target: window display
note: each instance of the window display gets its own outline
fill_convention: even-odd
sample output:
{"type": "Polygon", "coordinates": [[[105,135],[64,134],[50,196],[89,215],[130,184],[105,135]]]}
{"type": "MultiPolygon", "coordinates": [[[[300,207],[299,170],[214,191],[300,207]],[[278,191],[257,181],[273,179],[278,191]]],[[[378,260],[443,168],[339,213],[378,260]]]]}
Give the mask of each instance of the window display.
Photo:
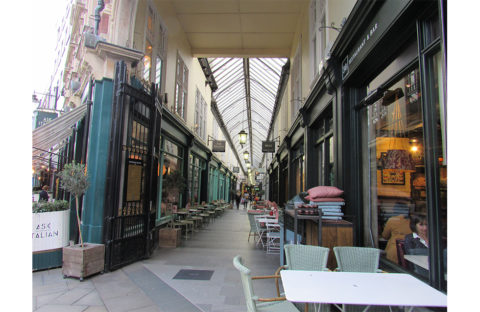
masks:
{"type": "Polygon", "coordinates": [[[186,186],[185,179],[183,175],[183,149],[179,146],[165,138],[164,145],[162,173],[162,188],[161,211],[161,215],[162,217],[170,215],[181,205],[183,192],[186,186]]]}
{"type": "MultiPolygon", "coordinates": [[[[367,134],[368,142],[368,154],[364,161],[368,163],[369,172],[370,212],[371,232],[376,245],[385,250],[384,256],[389,260],[397,264],[403,264],[404,260],[398,258],[404,254],[403,250],[399,252],[397,245],[405,240],[405,235],[411,235],[410,220],[415,216],[427,216],[426,201],[423,142],[424,138],[422,116],[419,72],[417,68],[413,68],[386,87],[382,97],[367,108],[368,128],[367,134]]],[[[375,80],[371,85],[380,84],[375,80]]]]}
{"type": "Polygon", "coordinates": [[[435,150],[438,155],[443,155],[437,160],[440,179],[440,190],[429,187],[425,169],[426,165],[425,148],[425,119],[422,112],[424,111],[419,68],[411,68],[399,75],[393,72],[388,84],[382,84],[385,76],[385,71],[371,82],[371,86],[380,86],[383,96],[367,108],[364,116],[368,125],[364,130],[364,137],[368,143],[364,148],[365,153],[362,160],[366,169],[366,190],[369,194],[369,209],[366,214],[370,225],[369,233],[374,244],[385,251],[384,257],[390,261],[400,265],[424,278],[428,278],[429,262],[428,258],[429,234],[434,233],[427,223],[429,211],[427,203],[429,192],[439,192],[441,201],[433,210],[441,216],[441,224],[440,235],[435,234],[434,239],[441,240],[442,251],[446,249],[446,191],[446,170],[444,132],[443,92],[440,87],[442,80],[442,71],[437,64],[442,64],[439,53],[432,57],[428,71],[432,75],[431,94],[435,93],[435,103],[429,103],[438,117],[435,150]],[[424,266],[419,266],[419,258],[424,266]]]}

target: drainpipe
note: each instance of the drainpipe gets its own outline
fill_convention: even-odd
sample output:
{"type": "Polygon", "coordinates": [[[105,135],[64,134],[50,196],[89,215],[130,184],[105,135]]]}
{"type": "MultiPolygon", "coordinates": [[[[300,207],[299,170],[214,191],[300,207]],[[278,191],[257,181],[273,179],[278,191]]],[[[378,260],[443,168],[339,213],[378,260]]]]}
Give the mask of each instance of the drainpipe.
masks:
{"type": "Polygon", "coordinates": [[[95,9],[95,17],[94,15],[95,21],[95,35],[98,36],[98,32],[99,24],[101,19],[100,12],[104,9],[105,5],[104,1],[102,0],[98,0],[97,5],[97,6],[95,9]]]}

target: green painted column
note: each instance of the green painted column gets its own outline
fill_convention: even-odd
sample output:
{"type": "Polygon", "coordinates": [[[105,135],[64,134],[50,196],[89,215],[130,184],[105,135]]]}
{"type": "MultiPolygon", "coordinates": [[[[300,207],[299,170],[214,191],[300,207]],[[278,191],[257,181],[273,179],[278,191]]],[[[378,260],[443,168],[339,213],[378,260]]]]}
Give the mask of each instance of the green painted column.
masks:
{"type": "Polygon", "coordinates": [[[106,177],[107,164],[112,113],[113,80],[105,78],[100,81],[95,82],[94,94],[91,114],[91,123],[88,140],[87,169],[89,176],[89,187],[84,196],[84,203],[82,215],[82,224],[81,228],[84,242],[97,243],[103,243],[104,213],[104,204],[106,177]]]}

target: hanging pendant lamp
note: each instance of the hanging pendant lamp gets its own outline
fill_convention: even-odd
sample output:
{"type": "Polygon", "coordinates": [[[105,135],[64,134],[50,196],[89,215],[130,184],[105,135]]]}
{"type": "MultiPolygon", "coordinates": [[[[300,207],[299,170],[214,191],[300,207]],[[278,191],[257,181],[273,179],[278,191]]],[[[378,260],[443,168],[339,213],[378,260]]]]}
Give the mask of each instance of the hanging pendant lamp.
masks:
{"type": "Polygon", "coordinates": [[[242,129],[239,133],[239,139],[240,143],[242,146],[242,148],[245,143],[246,145],[247,140],[247,133],[242,129]]]}

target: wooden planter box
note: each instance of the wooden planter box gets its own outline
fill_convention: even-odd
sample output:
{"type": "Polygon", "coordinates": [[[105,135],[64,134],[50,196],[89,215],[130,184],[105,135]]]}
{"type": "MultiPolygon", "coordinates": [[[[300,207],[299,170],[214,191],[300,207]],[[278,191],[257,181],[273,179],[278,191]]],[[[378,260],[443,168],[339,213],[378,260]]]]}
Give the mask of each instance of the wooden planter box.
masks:
{"type": "Polygon", "coordinates": [[[84,248],[80,247],[80,244],[69,246],[63,248],[63,259],[62,272],[64,277],[77,277],[82,281],[84,278],[99,272],[103,272],[104,268],[105,246],[102,244],[84,243],[84,248]]]}
{"type": "Polygon", "coordinates": [[[158,243],[159,247],[174,247],[174,248],[179,246],[181,242],[181,229],[175,228],[177,229],[171,228],[163,228],[159,230],[159,241],[158,243]]]}

